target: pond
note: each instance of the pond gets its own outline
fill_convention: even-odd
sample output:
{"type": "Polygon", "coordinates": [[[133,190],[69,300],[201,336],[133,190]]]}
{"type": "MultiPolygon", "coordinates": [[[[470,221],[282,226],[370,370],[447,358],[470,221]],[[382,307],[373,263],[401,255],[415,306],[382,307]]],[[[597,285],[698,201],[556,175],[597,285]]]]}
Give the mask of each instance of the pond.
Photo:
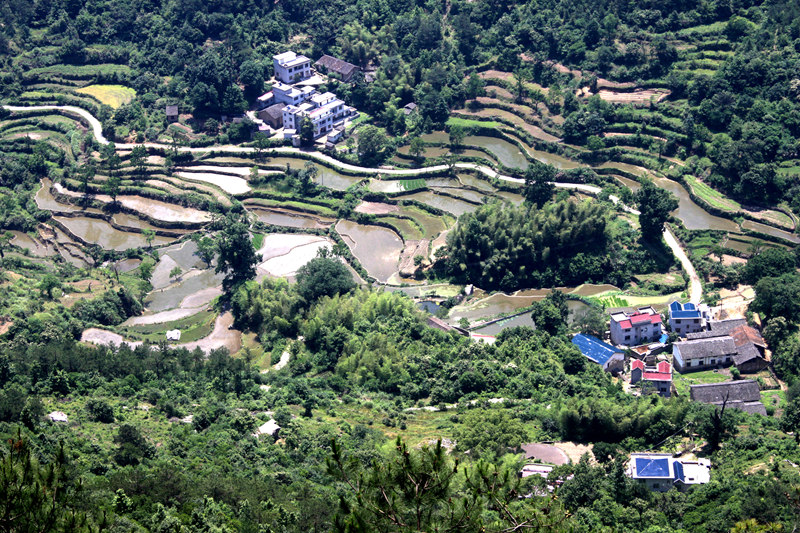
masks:
{"type": "Polygon", "coordinates": [[[379,226],[365,225],[346,220],[341,220],[336,225],[336,229],[341,235],[353,254],[368,272],[372,276],[385,283],[398,270],[400,255],[403,249],[403,242],[395,232],[379,226]]]}
{"type": "Polygon", "coordinates": [[[693,201],[684,187],[680,184],[666,178],[656,178],[654,181],[656,185],[671,192],[677,197],[679,204],[678,209],[673,211],[673,215],[683,222],[684,226],[690,230],[700,230],[707,229],[738,232],[739,228],[738,224],[732,220],[712,215],[703,209],[693,201]]]}
{"type": "Polygon", "coordinates": [[[775,237],[782,238],[794,243],[800,243],[800,238],[795,234],[770,226],[747,219],[742,222],[742,228],[752,231],[754,231],[775,237]]]}
{"type": "Polygon", "coordinates": [[[422,203],[448,212],[458,216],[468,212],[474,212],[479,206],[454,198],[437,194],[431,191],[423,191],[398,197],[398,199],[405,200],[416,200],[422,203]]]}
{"type": "Polygon", "coordinates": [[[334,219],[325,219],[318,217],[313,217],[299,213],[262,208],[249,208],[248,210],[256,215],[257,219],[262,223],[280,226],[302,228],[327,228],[333,223],[334,219]]]}
{"type": "MultiPolygon", "coordinates": [[[[74,234],[86,242],[95,243],[106,249],[111,249],[119,251],[123,251],[130,248],[145,247],[148,243],[141,233],[124,232],[116,229],[104,220],[86,217],[61,217],[57,216],[53,219],[62,224],[74,234]]],[[[155,236],[152,245],[157,246],[172,242],[174,238],[155,236]]]]}
{"type": "Polygon", "coordinates": [[[439,303],[429,300],[425,300],[417,302],[417,307],[421,310],[425,311],[431,314],[435,314],[440,308],[439,303]]]}

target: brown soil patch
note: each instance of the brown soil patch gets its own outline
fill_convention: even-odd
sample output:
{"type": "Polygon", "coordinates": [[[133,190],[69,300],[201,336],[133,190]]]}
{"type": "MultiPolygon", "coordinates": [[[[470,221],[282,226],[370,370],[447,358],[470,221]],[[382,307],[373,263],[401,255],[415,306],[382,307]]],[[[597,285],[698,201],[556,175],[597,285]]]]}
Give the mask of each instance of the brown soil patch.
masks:
{"type": "Polygon", "coordinates": [[[592,446],[571,442],[555,442],[554,445],[566,454],[573,463],[578,463],[584,454],[589,453],[590,458],[590,462],[594,464],[595,462],[592,452],[592,446]]]}
{"type": "Polygon", "coordinates": [[[10,318],[6,317],[0,317],[0,337],[4,334],[9,331],[9,329],[13,326],[14,322],[10,318]]]}
{"type": "Polygon", "coordinates": [[[377,202],[372,202],[364,201],[356,207],[355,211],[359,213],[378,215],[382,215],[397,212],[401,209],[396,205],[377,202]]]}
{"type": "Polygon", "coordinates": [[[514,100],[514,95],[509,91],[501,87],[492,85],[489,85],[485,87],[487,94],[493,92],[497,97],[510,100],[514,100]]]}
{"type": "Polygon", "coordinates": [[[735,264],[743,264],[747,262],[747,260],[743,258],[726,254],[723,254],[723,264],[727,266],[735,264]]]}
{"type": "Polygon", "coordinates": [[[605,101],[616,103],[649,104],[651,97],[655,99],[656,102],[660,101],[669,95],[670,91],[662,89],[636,90],[632,92],[621,92],[602,89],[597,94],[605,101]]]}
{"type": "MultiPolygon", "coordinates": [[[[517,121],[515,121],[515,125],[535,138],[548,142],[559,142],[562,140],[546,132],[540,127],[527,123],[519,116],[517,121]]],[[[494,118],[498,116],[492,109],[482,109],[476,112],[465,109],[455,111],[458,113],[467,116],[476,116],[486,118],[494,118]]]]}
{"type": "Polygon", "coordinates": [[[567,454],[556,446],[550,444],[536,443],[521,444],[521,448],[525,455],[525,460],[535,459],[547,464],[559,465],[568,464],[569,458],[567,454]]]}
{"type": "Polygon", "coordinates": [[[427,257],[428,253],[428,247],[430,242],[427,238],[422,240],[411,240],[407,241],[400,258],[400,265],[399,272],[402,277],[413,277],[418,267],[414,263],[414,258],[417,256],[427,257]]]}

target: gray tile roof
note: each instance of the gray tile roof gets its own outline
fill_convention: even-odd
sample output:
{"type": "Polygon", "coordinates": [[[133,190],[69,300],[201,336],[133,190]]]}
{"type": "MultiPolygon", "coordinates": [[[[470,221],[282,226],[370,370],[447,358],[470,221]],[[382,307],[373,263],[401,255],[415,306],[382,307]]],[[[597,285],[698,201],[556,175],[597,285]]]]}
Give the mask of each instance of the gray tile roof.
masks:
{"type": "Polygon", "coordinates": [[[760,402],[761,398],[758,384],[752,380],[741,380],[720,383],[693,385],[690,388],[690,398],[694,401],[698,401],[703,403],[720,404],[727,399],[728,402],[760,402]]]}
{"type": "Polygon", "coordinates": [[[323,55],[315,64],[316,67],[322,66],[330,72],[334,72],[339,74],[346,78],[348,77],[359,68],[357,66],[348,62],[329,55],[323,55]]]}
{"type": "Polygon", "coordinates": [[[732,356],[737,353],[737,349],[732,338],[728,336],[711,338],[690,340],[674,343],[674,346],[678,347],[680,352],[681,358],[685,361],[707,357],[722,357],[728,355],[732,356]]]}
{"type": "Polygon", "coordinates": [[[731,331],[741,326],[746,326],[748,322],[744,319],[730,319],[726,320],[709,322],[709,330],[687,334],[687,339],[691,340],[717,337],[729,335],[731,331]]]}

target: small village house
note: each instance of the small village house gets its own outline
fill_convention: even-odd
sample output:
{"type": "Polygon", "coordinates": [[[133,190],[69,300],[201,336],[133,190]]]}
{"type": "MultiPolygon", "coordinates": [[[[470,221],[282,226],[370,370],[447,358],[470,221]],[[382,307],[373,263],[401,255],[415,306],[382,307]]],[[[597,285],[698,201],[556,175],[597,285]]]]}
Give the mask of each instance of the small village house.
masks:
{"type": "Polygon", "coordinates": [[[668,399],[671,395],[672,381],[672,368],[669,362],[665,361],[661,361],[654,367],[647,367],[642,360],[636,359],[631,362],[631,376],[630,381],[631,385],[642,382],[642,392],[655,392],[668,399]]]}
{"type": "Polygon", "coordinates": [[[705,330],[707,325],[710,320],[710,310],[708,306],[704,304],[696,305],[692,303],[682,304],[676,300],[669,305],[669,323],[671,330],[681,336],[685,337],[687,333],[692,333],[705,330]]]}
{"type": "Polygon", "coordinates": [[[658,341],[662,334],[662,316],[651,307],[640,307],[634,312],[617,312],[611,314],[610,329],[610,336],[612,344],[620,346],[635,346],[647,343],[658,341]]]}
{"type": "Polygon", "coordinates": [[[283,127],[283,110],[287,105],[283,103],[276,103],[262,110],[257,113],[258,118],[262,120],[272,128],[277,129],[283,127]]]}
{"type": "Polygon", "coordinates": [[[603,369],[609,372],[621,372],[624,367],[624,354],[622,350],[608,344],[593,336],[584,334],[577,334],[572,338],[571,342],[576,345],[583,355],[593,362],[600,365],[603,369]]]}
{"type": "Polygon", "coordinates": [[[741,410],[749,413],[766,415],[766,409],[762,402],[758,383],[752,380],[741,380],[719,383],[695,385],[690,386],[690,400],[712,405],[721,406],[725,403],[726,407],[741,410]]]}
{"type": "Polygon", "coordinates": [[[766,344],[760,333],[748,325],[743,318],[716,322],[710,321],[708,331],[688,333],[686,341],[676,342],[673,346],[674,363],[677,371],[682,372],[734,365],[741,373],[755,373],[767,367],[766,352],[766,344]]]}
{"type": "Polygon", "coordinates": [[[176,105],[167,105],[165,109],[166,119],[168,123],[178,122],[179,118],[179,107],[176,105]]]}
{"type": "Polygon", "coordinates": [[[628,464],[627,471],[628,476],[642,483],[653,491],[665,492],[674,487],[683,492],[693,485],[709,483],[711,465],[709,460],[705,459],[689,460],[674,457],[670,454],[656,453],[632,453],[628,464]]]}
{"type": "Polygon", "coordinates": [[[289,51],[273,56],[274,75],[275,79],[287,84],[296,83],[305,79],[311,76],[311,60],[303,55],[298,55],[291,51],[289,51]]]}
{"type": "Polygon", "coordinates": [[[673,360],[676,370],[682,373],[692,371],[709,369],[730,366],[733,362],[733,357],[738,353],[733,339],[728,336],[722,337],[690,340],[673,343],[673,360]]]}
{"type": "Polygon", "coordinates": [[[355,65],[348,62],[329,55],[323,55],[314,65],[317,70],[326,74],[336,74],[343,82],[350,82],[353,77],[360,69],[355,65]]]}

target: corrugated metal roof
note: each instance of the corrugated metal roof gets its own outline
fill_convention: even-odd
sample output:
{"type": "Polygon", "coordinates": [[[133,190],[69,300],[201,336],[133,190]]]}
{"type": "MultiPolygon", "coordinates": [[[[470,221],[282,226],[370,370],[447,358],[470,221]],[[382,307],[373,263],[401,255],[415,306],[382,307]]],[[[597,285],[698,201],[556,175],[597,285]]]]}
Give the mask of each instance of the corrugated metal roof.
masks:
{"type": "Polygon", "coordinates": [[[642,458],[640,457],[635,459],[637,477],[667,478],[670,477],[669,459],[665,458],[642,458]]]}
{"type": "Polygon", "coordinates": [[[603,366],[611,359],[614,354],[618,353],[622,353],[622,351],[609,344],[605,343],[593,336],[581,334],[578,334],[573,337],[571,342],[576,345],[585,356],[591,360],[603,366]]]}

